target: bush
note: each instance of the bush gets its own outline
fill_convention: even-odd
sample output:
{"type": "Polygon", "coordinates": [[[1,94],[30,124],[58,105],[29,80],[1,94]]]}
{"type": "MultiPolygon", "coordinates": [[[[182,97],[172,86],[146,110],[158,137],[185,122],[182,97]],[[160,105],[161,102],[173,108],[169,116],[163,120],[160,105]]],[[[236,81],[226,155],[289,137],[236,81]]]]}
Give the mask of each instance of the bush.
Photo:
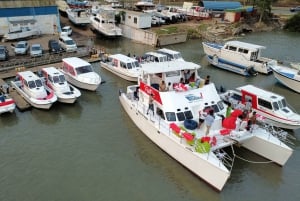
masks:
{"type": "Polygon", "coordinates": [[[294,16],[290,18],[284,26],[284,29],[295,32],[300,32],[300,12],[298,12],[298,13],[294,15],[294,16]]]}

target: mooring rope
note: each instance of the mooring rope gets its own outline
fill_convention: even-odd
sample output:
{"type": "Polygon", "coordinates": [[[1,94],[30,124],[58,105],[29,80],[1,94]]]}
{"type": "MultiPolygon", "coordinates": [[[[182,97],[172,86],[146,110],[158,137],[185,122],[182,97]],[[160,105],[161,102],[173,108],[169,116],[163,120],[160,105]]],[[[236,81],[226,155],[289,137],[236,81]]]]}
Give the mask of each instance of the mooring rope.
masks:
{"type": "Polygon", "coordinates": [[[265,162],[261,161],[254,161],[248,160],[235,154],[234,153],[234,157],[235,157],[241,160],[251,163],[260,164],[273,163],[273,161],[263,161],[265,162]]]}

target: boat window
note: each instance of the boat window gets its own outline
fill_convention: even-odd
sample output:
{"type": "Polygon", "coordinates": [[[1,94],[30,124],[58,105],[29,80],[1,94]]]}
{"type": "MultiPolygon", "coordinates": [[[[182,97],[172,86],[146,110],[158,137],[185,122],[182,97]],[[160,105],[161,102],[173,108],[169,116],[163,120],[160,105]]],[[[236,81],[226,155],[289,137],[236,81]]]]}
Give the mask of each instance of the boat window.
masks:
{"type": "Polygon", "coordinates": [[[287,107],[287,105],[285,99],[282,99],[281,102],[283,107],[287,107]]]}
{"type": "Polygon", "coordinates": [[[180,76],[180,71],[172,71],[168,72],[165,73],[167,78],[168,77],[180,76]]]}
{"type": "Polygon", "coordinates": [[[222,101],[219,101],[217,104],[219,109],[222,110],[224,109],[224,106],[222,101]]]}
{"type": "Polygon", "coordinates": [[[157,112],[156,110],[158,116],[159,116],[163,119],[165,119],[164,113],[163,110],[162,110],[159,108],[157,108],[157,112]]]}
{"type": "Polygon", "coordinates": [[[185,120],[185,116],[183,112],[180,112],[176,114],[177,116],[178,121],[184,121],[185,120]]]}
{"type": "Polygon", "coordinates": [[[164,113],[166,114],[167,121],[176,121],[176,117],[174,112],[168,112],[164,113]]]}
{"type": "Polygon", "coordinates": [[[259,105],[268,109],[272,110],[273,109],[271,103],[265,100],[258,98],[258,105],[259,105]]]}
{"type": "Polygon", "coordinates": [[[247,49],[239,48],[238,51],[239,52],[241,53],[248,54],[248,50],[247,49]]]}
{"type": "Polygon", "coordinates": [[[29,81],[28,83],[28,87],[31,89],[36,87],[36,86],[34,81],[29,81]]]}
{"type": "Polygon", "coordinates": [[[49,81],[52,82],[53,82],[52,76],[49,75],[48,78],[49,81]]]}
{"type": "Polygon", "coordinates": [[[65,81],[65,76],[63,75],[59,75],[59,77],[60,83],[64,83],[66,80],[65,81]]]}
{"type": "Polygon", "coordinates": [[[193,116],[191,111],[189,110],[184,112],[186,119],[193,119],[193,116]]]}
{"type": "Polygon", "coordinates": [[[78,68],[76,68],[76,71],[78,75],[85,73],[93,72],[91,65],[86,65],[88,66],[82,66],[78,68]]]}
{"type": "Polygon", "coordinates": [[[234,51],[238,50],[237,49],[237,47],[231,46],[229,46],[229,50],[234,51]]]}
{"type": "Polygon", "coordinates": [[[279,106],[277,102],[273,102],[273,107],[275,111],[279,110],[279,106]]]}
{"type": "Polygon", "coordinates": [[[137,61],[136,60],[133,64],[134,67],[139,68],[140,66],[139,62],[137,61]]]}
{"type": "MultiPolygon", "coordinates": [[[[132,69],[133,67],[131,63],[127,63],[127,67],[128,69],[132,69]]],[[[126,65],[124,63],[124,68],[126,68],[126,65]]]]}
{"type": "Polygon", "coordinates": [[[54,76],[53,79],[54,84],[55,83],[59,83],[59,77],[58,76],[54,76]]]}
{"type": "Polygon", "coordinates": [[[241,101],[242,100],[242,96],[238,94],[233,94],[231,97],[236,100],[241,101]]]}
{"type": "Polygon", "coordinates": [[[37,87],[39,87],[43,86],[42,82],[39,78],[38,80],[35,80],[35,83],[37,87]]]}
{"type": "Polygon", "coordinates": [[[27,81],[24,81],[24,85],[28,87],[28,85],[27,81]]]}

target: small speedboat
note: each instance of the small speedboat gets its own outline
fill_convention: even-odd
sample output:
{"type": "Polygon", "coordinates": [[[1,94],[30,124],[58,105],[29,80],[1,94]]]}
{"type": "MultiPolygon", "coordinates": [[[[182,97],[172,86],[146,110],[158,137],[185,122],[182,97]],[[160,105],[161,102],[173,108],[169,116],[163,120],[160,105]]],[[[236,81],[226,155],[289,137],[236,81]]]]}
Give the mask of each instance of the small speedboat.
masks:
{"type": "Polygon", "coordinates": [[[13,113],[15,109],[16,106],[14,100],[8,95],[10,94],[5,93],[1,93],[0,91],[0,114],[4,113],[9,112],[13,113]]]}
{"type": "Polygon", "coordinates": [[[81,92],[76,88],[67,82],[63,73],[54,67],[45,67],[47,68],[43,68],[41,72],[41,76],[43,76],[44,80],[45,86],[48,87],[53,90],[58,98],[58,101],[64,103],[74,103],[77,99],[77,98],[81,96],[81,92]]]}
{"type": "Polygon", "coordinates": [[[37,76],[37,75],[30,71],[25,71],[21,72],[18,72],[15,80],[11,81],[11,84],[22,97],[35,108],[44,109],[50,109],[50,108],[53,104],[53,103],[57,101],[57,97],[54,92],[53,90],[44,87],[43,82],[40,77],[37,76]]]}

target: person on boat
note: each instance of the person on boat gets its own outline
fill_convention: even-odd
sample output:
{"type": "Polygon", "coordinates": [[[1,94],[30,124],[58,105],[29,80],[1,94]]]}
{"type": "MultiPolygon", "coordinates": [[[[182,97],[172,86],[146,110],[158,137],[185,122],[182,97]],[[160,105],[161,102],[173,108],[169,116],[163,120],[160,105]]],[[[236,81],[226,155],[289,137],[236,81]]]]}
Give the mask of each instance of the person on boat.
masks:
{"type": "Polygon", "coordinates": [[[182,77],[181,76],[180,81],[179,83],[184,84],[185,84],[184,78],[182,77]]]}
{"type": "Polygon", "coordinates": [[[240,130],[242,121],[243,120],[243,116],[241,115],[239,115],[236,120],[235,123],[235,130],[238,131],[240,130]]]}
{"type": "Polygon", "coordinates": [[[207,116],[206,116],[204,120],[206,127],[206,131],[205,135],[208,135],[211,127],[213,123],[215,118],[214,115],[214,110],[212,109],[210,110],[209,111],[207,116]]]}
{"type": "Polygon", "coordinates": [[[184,76],[185,84],[189,84],[189,80],[191,76],[190,71],[191,70],[186,70],[188,71],[184,71],[184,76]]]}
{"type": "Polygon", "coordinates": [[[228,102],[227,105],[226,114],[226,118],[230,116],[232,111],[232,107],[230,102],[228,102]]]}
{"type": "Polygon", "coordinates": [[[200,110],[199,113],[199,118],[198,129],[199,129],[205,120],[205,118],[207,115],[208,114],[204,111],[200,110]]]}
{"type": "Polygon", "coordinates": [[[245,104],[245,110],[250,111],[252,108],[252,104],[251,100],[248,100],[245,104]]]}
{"type": "Polygon", "coordinates": [[[159,86],[159,91],[163,92],[166,91],[167,91],[167,87],[164,80],[162,80],[159,86]]]}
{"type": "Polygon", "coordinates": [[[139,99],[139,87],[136,87],[136,90],[134,92],[134,99],[138,101],[139,99]]]}
{"type": "Polygon", "coordinates": [[[147,112],[147,116],[149,114],[149,110],[151,110],[154,116],[154,108],[153,99],[153,95],[152,93],[149,97],[149,103],[147,112]]]}
{"type": "Polygon", "coordinates": [[[205,79],[205,83],[204,84],[206,85],[210,83],[210,75],[207,75],[205,79]]]}
{"type": "Polygon", "coordinates": [[[166,91],[170,91],[172,89],[171,82],[169,82],[167,87],[166,91]]]}

